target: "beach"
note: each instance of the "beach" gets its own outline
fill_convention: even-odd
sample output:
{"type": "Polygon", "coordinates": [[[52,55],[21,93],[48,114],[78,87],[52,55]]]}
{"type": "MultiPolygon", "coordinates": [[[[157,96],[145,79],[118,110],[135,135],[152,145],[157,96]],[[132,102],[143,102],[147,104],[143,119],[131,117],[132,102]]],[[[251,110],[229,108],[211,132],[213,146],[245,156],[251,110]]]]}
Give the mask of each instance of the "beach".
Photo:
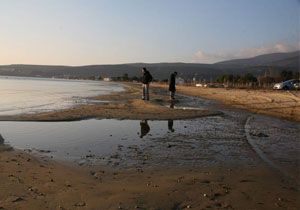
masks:
{"type": "MultiPolygon", "coordinates": [[[[168,98],[168,92],[165,86],[152,85],[150,102],[140,100],[140,84],[125,84],[125,92],[114,92],[110,94],[93,97],[90,99],[110,102],[87,105],[82,105],[68,109],[42,113],[11,116],[0,116],[1,120],[19,121],[26,123],[30,121],[49,122],[94,119],[120,119],[126,123],[153,120],[149,124],[152,130],[138,142],[138,134],[133,142],[116,145],[116,151],[106,157],[98,156],[92,145],[85,151],[84,164],[55,158],[55,152],[44,150],[38,152],[32,149],[13,149],[7,145],[0,146],[0,177],[1,181],[0,194],[0,209],[299,209],[299,153],[298,128],[296,123],[275,118],[257,115],[250,112],[236,111],[236,108],[249,108],[233,104],[232,92],[238,92],[234,98],[240,98],[244,92],[238,90],[198,89],[191,87],[177,87],[179,93],[184,95],[177,97],[174,108],[170,108],[171,103],[168,98]],[[155,120],[169,125],[170,120],[174,120],[174,131],[160,131],[161,124],[155,124],[155,120]],[[220,101],[233,106],[233,110],[217,102],[193,97],[199,96],[220,101]],[[102,160],[101,164],[93,164],[95,160],[102,160]],[[228,102],[223,101],[228,97],[228,102]],[[270,122],[267,126],[265,122],[270,122]]],[[[106,139],[120,138],[112,131],[108,131],[106,139]]],[[[248,96],[248,102],[256,102],[257,98],[248,96]]],[[[290,115],[296,121],[298,115],[294,112],[290,115]]],[[[281,94],[288,98],[294,98],[285,92],[281,94]]],[[[124,136],[124,140],[134,138],[124,136]]],[[[292,106],[298,103],[295,98],[292,106]]],[[[276,116],[283,117],[282,113],[276,116]]]]}
{"type": "Polygon", "coordinates": [[[77,106],[71,108],[32,114],[11,115],[7,116],[0,116],[0,121],[13,121],[11,120],[20,121],[67,121],[87,119],[93,118],[104,119],[114,118],[121,119],[131,119],[144,120],[142,119],[155,120],[183,119],[214,115],[218,115],[222,114],[221,112],[206,110],[181,110],[179,109],[175,110],[170,108],[171,102],[166,94],[159,89],[154,89],[151,95],[151,100],[147,101],[141,100],[141,88],[139,84],[129,83],[125,83],[125,90],[121,92],[114,92],[110,94],[93,97],[89,98],[92,100],[96,100],[100,103],[77,106]]]}
{"type": "MultiPolygon", "coordinates": [[[[215,100],[219,101],[226,105],[237,108],[242,109],[248,110],[255,113],[268,115],[278,117],[289,120],[300,121],[300,95],[299,91],[291,91],[259,90],[251,89],[217,88],[209,88],[190,86],[177,86],[178,93],[215,100]]],[[[166,85],[156,84],[155,87],[161,87],[166,89],[168,87],[166,85]]]]}
{"type": "Polygon", "coordinates": [[[263,165],[254,167],[236,167],[226,168],[222,167],[179,169],[150,169],[142,171],[134,169],[121,171],[102,168],[76,168],[44,159],[35,158],[23,152],[1,152],[0,166],[1,172],[0,208],[5,209],[299,209],[299,192],[294,183],[290,183],[279,175],[263,165]]]}

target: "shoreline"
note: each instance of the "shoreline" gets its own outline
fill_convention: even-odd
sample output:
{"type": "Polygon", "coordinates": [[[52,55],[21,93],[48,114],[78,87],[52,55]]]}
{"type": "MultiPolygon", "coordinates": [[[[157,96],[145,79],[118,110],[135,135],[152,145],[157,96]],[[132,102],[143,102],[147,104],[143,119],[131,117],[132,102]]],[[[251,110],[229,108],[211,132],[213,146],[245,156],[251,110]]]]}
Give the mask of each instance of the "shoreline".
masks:
{"type": "Polygon", "coordinates": [[[96,119],[118,119],[122,120],[126,119],[131,120],[172,120],[189,119],[210,116],[222,115],[222,112],[209,110],[198,110],[194,109],[190,110],[178,109],[173,109],[169,108],[171,101],[169,100],[167,95],[163,94],[159,91],[152,90],[151,97],[152,97],[150,101],[144,101],[140,99],[140,87],[138,84],[128,83],[123,83],[125,91],[121,92],[115,92],[105,95],[101,95],[94,97],[89,97],[89,99],[104,101],[110,101],[105,103],[95,104],[81,105],[73,108],[48,112],[32,114],[28,114],[9,116],[0,116],[0,121],[37,121],[44,122],[75,121],[95,118],[96,119]]]}
{"type": "MultiPolygon", "coordinates": [[[[92,119],[147,120],[171,120],[190,119],[209,116],[223,115],[223,112],[212,110],[198,110],[194,109],[190,110],[172,109],[168,107],[171,103],[167,94],[167,86],[163,84],[153,83],[151,86],[151,97],[150,101],[144,101],[140,99],[140,83],[122,83],[124,86],[124,91],[111,93],[106,95],[101,95],[93,97],[87,97],[87,99],[103,101],[103,103],[95,104],[80,105],[75,107],[61,110],[56,110],[49,112],[44,112],[32,114],[26,114],[7,116],[0,116],[0,121],[30,121],[47,122],[76,121],[92,119]],[[166,92],[163,95],[160,91],[166,92]]],[[[297,122],[300,122],[300,92],[292,93],[280,91],[260,90],[233,89],[217,88],[206,88],[187,86],[177,86],[177,92],[187,96],[200,97],[206,99],[215,101],[225,108],[234,108],[249,111],[253,113],[266,115],[297,122]]]]}

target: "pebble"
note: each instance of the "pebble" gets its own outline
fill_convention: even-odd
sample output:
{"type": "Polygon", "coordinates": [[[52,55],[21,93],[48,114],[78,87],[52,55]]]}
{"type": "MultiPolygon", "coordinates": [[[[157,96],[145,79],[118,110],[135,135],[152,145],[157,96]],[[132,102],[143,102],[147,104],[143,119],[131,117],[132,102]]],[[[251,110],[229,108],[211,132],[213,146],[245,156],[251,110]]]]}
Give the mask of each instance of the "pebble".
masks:
{"type": "Polygon", "coordinates": [[[86,206],[86,203],[84,202],[79,202],[75,204],[75,206],[80,207],[86,206]]]}
{"type": "Polygon", "coordinates": [[[12,203],[21,201],[25,200],[21,197],[17,196],[12,196],[8,198],[7,201],[10,202],[14,202],[12,203]]]}

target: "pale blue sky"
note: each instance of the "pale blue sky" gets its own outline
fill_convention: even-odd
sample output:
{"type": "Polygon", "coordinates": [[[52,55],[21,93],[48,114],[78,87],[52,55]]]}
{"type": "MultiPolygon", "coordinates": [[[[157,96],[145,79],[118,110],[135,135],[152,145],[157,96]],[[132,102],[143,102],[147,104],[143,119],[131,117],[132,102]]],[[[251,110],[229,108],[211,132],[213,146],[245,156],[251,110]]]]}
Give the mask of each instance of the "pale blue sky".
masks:
{"type": "Polygon", "coordinates": [[[299,35],[300,31],[299,18],[299,12],[300,4],[298,0],[101,0],[0,0],[0,64],[22,63],[39,64],[57,64],[74,65],[143,62],[199,62],[210,63],[227,59],[245,57],[272,52],[299,50],[299,35]]]}

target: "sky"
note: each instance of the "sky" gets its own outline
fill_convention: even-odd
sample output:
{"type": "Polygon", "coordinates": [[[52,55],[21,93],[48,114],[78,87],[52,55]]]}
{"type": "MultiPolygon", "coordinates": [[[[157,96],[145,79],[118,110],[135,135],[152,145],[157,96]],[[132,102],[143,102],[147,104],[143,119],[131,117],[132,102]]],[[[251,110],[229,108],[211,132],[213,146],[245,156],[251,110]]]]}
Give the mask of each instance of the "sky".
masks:
{"type": "Polygon", "coordinates": [[[251,57],[262,54],[277,52],[286,52],[300,50],[300,0],[0,0],[0,65],[15,64],[79,65],[102,64],[110,64],[144,62],[150,63],[163,62],[180,62],[211,63],[230,59],[251,57]]]}

